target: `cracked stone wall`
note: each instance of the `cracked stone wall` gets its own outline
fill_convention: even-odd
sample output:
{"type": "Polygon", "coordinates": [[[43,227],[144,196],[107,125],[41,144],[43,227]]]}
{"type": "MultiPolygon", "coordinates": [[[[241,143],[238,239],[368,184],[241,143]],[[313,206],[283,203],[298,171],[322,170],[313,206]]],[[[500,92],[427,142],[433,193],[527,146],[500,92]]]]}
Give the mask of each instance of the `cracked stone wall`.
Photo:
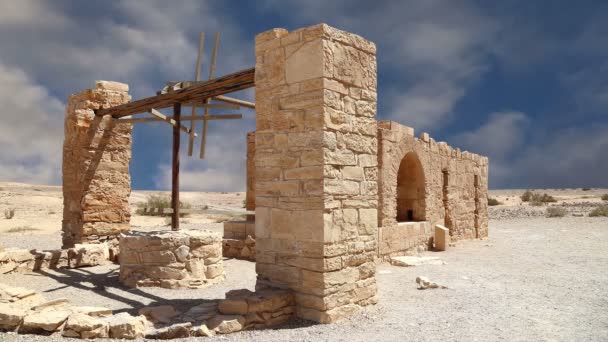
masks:
{"type": "Polygon", "coordinates": [[[415,138],[413,128],[389,121],[379,121],[378,126],[379,150],[378,154],[379,170],[379,193],[380,209],[378,217],[378,223],[381,234],[380,243],[380,255],[399,253],[414,247],[425,249],[429,247],[434,232],[432,228],[436,223],[448,227],[452,240],[469,239],[487,237],[488,231],[487,201],[488,179],[488,158],[451,147],[444,142],[437,142],[426,133],[422,133],[419,138],[415,138]],[[400,163],[407,154],[414,154],[420,162],[424,176],[424,193],[420,195],[424,200],[424,215],[420,221],[428,221],[431,225],[421,225],[400,229],[397,220],[397,182],[400,163]],[[401,244],[397,247],[387,247],[393,240],[408,240],[412,243],[401,244]]]}
{"type": "Polygon", "coordinates": [[[132,132],[132,123],[115,124],[109,116],[101,117],[95,116],[94,110],[119,105],[130,101],[128,85],[114,82],[98,81],[96,87],[70,96],[66,109],[63,152],[63,187],[64,207],[62,228],[63,234],[63,248],[70,248],[79,243],[96,243],[114,240],[120,232],[128,231],[130,226],[130,213],[128,201],[131,190],[129,164],[131,158],[132,132]]]}
{"type": "Polygon", "coordinates": [[[256,266],[259,287],[270,286],[292,288],[296,294],[297,316],[311,320],[327,323],[350,314],[363,306],[378,302],[374,259],[377,247],[377,151],[376,98],[377,70],[374,44],[358,36],[322,24],[290,32],[278,28],[259,34],[256,39],[255,223],[256,247],[256,266]]]}

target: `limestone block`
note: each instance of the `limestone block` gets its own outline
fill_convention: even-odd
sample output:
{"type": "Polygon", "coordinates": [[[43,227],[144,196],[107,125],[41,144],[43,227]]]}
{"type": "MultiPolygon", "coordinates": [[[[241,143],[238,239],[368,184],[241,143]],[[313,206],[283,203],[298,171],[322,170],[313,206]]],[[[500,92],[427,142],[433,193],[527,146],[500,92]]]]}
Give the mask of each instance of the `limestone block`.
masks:
{"type": "Polygon", "coordinates": [[[105,264],[109,262],[109,250],[107,244],[76,244],[75,247],[68,250],[68,256],[69,266],[73,268],[89,266],[95,266],[105,264]]]}
{"type": "Polygon", "coordinates": [[[143,338],[148,324],[144,315],[136,316],[132,316],[127,313],[120,313],[110,317],[107,321],[109,325],[109,335],[111,338],[124,339],[132,339],[143,338]]]}
{"type": "Polygon", "coordinates": [[[207,326],[211,329],[220,334],[226,334],[240,331],[244,328],[245,322],[245,318],[240,315],[217,315],[211,319],[207,322],[207,326]]]}
{"type": "Polygon", "coordinates": [[[54,332],[60,329],[63,324],[71,313],[69,310],[45,310],[45,311],[29,313],[23,318],[23,322],[19,330],[20,333],[33,333],[43,331],[50,332],[54,332]]]}
{"type": "Polygon", "coordinates": [[[191,333],[192,323],[189,322],[185,323],[177,323],[157,328],[152,328],[146,331],[145,336],[148,339],[168,339],[183,338],[190,337],[191,333]]]}
{"type": "Polygon", "coordinates": [[[4,303],[0,303],[0,329],[4,330],[11,331],[15,330],[21,323],[23,319],[27,314],[27,310],[18,306],[10,304],[4,303]]]}
{"type": "Polygon", "coordinates": [[[450,242],[449,230],[445,227],[440,225],[435,225],[435,232],[434,239],[435,249],[440,251],[444,251],[447,250],[450,242]]]}
{"type": "Polygon", "coordinates": [[[63,331],[61,335],[68,337],[78,337],[87,339],[90,338],[107,338],[109,334],[109,326],[107,321],[81,313],[74,313],[69,316],[63,331]]]}

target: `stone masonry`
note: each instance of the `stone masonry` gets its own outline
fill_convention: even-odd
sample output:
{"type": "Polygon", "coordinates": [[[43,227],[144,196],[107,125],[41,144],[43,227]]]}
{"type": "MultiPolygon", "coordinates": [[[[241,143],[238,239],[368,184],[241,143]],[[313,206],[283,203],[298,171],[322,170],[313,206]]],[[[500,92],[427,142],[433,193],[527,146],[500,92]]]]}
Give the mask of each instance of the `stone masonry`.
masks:
{"type": "Polygon", "coordinates": [[[180,288],[184,287],[197,288],[216,283],[225,280],[222,258],[222,242],[220,233],[202,230],[181,230],[175,231],[130,232],[120,236],[120,269],[119,278],[121,282],[130,287],[149,287],[180,288]]]}
{"type": "Polygon", "coordinates": [[[274,29],[256,36],[256,125],[255,164],[256,266],[259,286],[269,285],[294,289],[296,295],[296,313],[299,317],[325,323],[331,322],[377,301],[374,258],[377,246],[377,182],[376,69],[375,45],[361,37],[322,24],[288,33],[285,29],[274,29]]]}
{"type": "Polygon", "coordinates": [[[89,89],[77,94],[70,96],[66,110],[63,155],[63,193],[64,201],[63,224],[63,248],[70,248],[82,243],[97,243],[115,239],[119,233],[129,230],[130,224],[130,214],[128,200],[131,189],[130,183],[129,164],[131,158],[132,132],[132,124],[127,123],[115,124],[111,117],[97,117],[94,113],[95,109],[123,104],[129,101],[128,85],[114,82],[98,81],[95,89],[89,89]]]}

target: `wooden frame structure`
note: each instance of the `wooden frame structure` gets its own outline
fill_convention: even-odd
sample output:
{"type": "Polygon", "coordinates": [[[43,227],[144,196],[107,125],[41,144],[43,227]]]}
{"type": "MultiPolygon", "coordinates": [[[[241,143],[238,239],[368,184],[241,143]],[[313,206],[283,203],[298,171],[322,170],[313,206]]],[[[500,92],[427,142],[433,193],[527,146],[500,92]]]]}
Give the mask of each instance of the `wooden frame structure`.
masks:
{"type": "Polygon", "coordinates": [[[193,138],[199,136],[194,132],[196,121],[203,120],[202,138],[200,154],[200,159],[204,158],[208,120],[219,120],[242,119],[242,114],[209,115],[209,109],[213,108],[224,109],[238,109],[242,106],[248,108],[255,109],[255,104],[250,102],[224,96],[225,94],[254,87],[255,68],[243,70],[217,78],[213,78],[215,70],[215,62],[219,37],[219,33],[215,33],[215,39],[208,81],[200,81],[200,68],[204,40],[204,36],[201,32],[199,43],[199,47],[195,77],[195,81],[167,82],[166,87],[154,96],[108,108],[101,108],[95,111],[95,115],[100,116],[110,115],[120,123],[166,122],[173,126],[172,157],[172,194],[171,198],[172,216],[172,230],[179,230],[179,178],[180,160],[179,156],[180,144],[180,130],[189,135],[188,156],[192,156],[193,144],[193,138]],[[192,115],[187,117],[181,117],[182,106],[192,106],[192,115]],[[173,107],[173,116],[167,116],[159,111],[160,109],[173,107]],[[154,117],[136,118],[132,116],[143,113],[149,113],[154,117]],[[197,117],[196,110],[198,106],[204,108],[204,115],[197,117]],[[189,120],[191,124],[189,129],[182,124],[182,120],[189,120]],[[211,99],[221,103],[210,103],[211,99]]]}

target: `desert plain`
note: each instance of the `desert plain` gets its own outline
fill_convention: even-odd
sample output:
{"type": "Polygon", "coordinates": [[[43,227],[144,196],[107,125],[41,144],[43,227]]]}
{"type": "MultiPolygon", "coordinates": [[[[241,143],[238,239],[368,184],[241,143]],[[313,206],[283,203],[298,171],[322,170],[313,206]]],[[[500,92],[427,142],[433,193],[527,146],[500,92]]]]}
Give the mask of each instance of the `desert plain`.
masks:
{"type": "MultiPolygon", "coordinates": [[[[440,257],[441,264],[401,267],[379,262],[377,273],[380,303],[335,324],[321,325],[297,319],[272,330],[250,330],[220,337],[226,341],[249,340],[282,341],[454,341],[608,341],[608,255],[608,217],[589,217],[594,208],[608,203],[601,199],[608,189],[537,189],[533,191],[554,196],[556,202],[535,206],[520,199],[524,189],[490,190],[489,196],[502,204],[489,207],[490,224],[488,239],[457,242],[445,252],[426,251],[421,255],[440,257]],[[447,289],[417,290],[416,276],[425,276],[447,287],[447,289]],[[547,217],[549,206],[565,209],[564,217],[547,217]]],[[[44,270],[39,273],[17,273],[0,275],[0,283],[37,290],[48,299],[69,298],[74,304],[103,306],[118,312],[136,313],[141,306],[168,304],[182,311],[202,301],[221,298],[231,289],[254,289],[256,277],[254,262],[228,259],[224,261],[227,281],[202,289],[125,288],[118,281],[118,265],[108,265],[79,269],[44,270]]],[[[43,250],[61,248],[62,187],[0,182],[0,212],[15,209],[11,220],[0,214],[0,246],[43,250]]],[[[222,232],[222,221],[235,219],[247,213],[243,207],[244,193],[181,192],[181,200],[192,206],[192,213],[181,220],[182,226],[193,229],[209,229],[222,232]]],[[[169,229],[166,217],[138,215],[137,210],[150,194],[159,192],[133,191],[130,199],[132,230],[169,229]]],[[[12,333],[0,333],[1,341],[50,341],[65,339],[60,336],[19,335],[12,333]]]]}

